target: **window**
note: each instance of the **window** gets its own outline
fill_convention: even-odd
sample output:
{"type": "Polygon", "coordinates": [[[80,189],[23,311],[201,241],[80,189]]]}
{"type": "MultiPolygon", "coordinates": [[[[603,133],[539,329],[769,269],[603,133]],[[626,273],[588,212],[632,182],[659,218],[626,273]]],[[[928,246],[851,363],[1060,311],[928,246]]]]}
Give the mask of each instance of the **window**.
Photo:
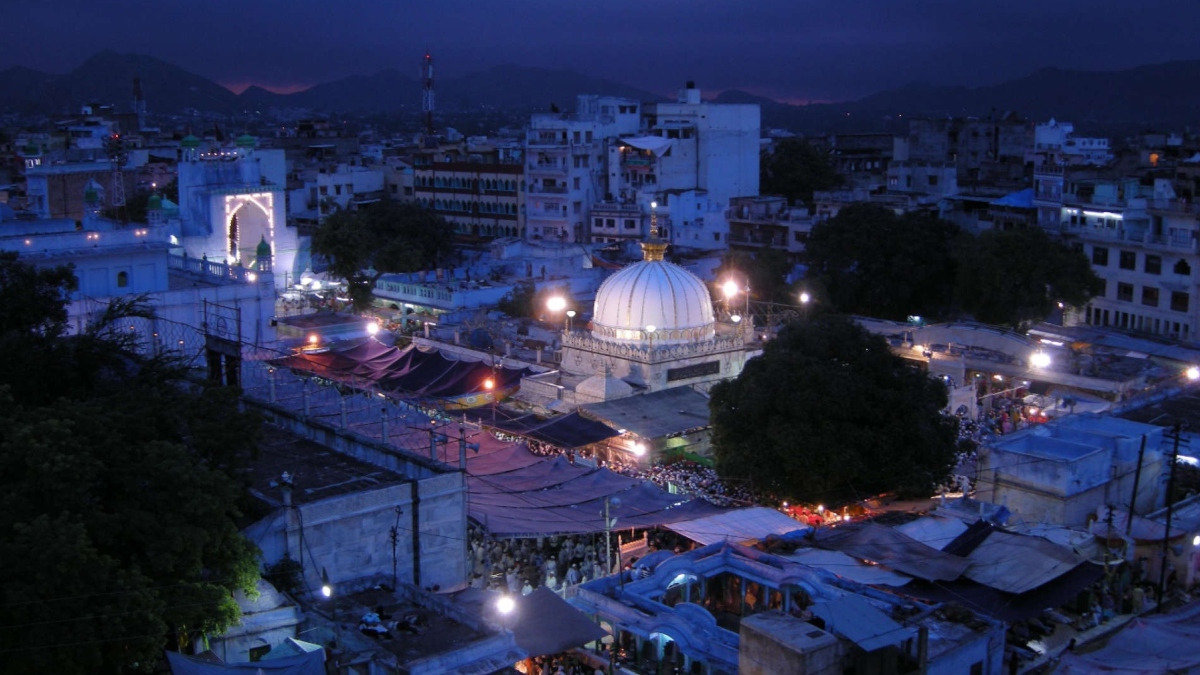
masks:
{"type": "Polygon", "coordinates": [[[714,235],[714,240],[718,242],[721,241],[721,236],[719,232],[715,232],[714,235]]]}
{"type": "Polygon", "coordinates": [[[117,287],[122,288],[128,287],[129,283],[129,277],[128,272],[122,271],[117,273],[116,279],[117,287]]]}
{"type": "Polygon", "coordinates": [[[931,186],[938,186],[938,175],[928,175],[928,184],[931,186]]]}
{"type": "Polygon", "coordinates": [[[1143,287],[1141,304],[1153,307],[1157,307],[1159,303],[1159,291],[1157,288],[1149,287],[1143,287]]]}
{"type": "Polygon", "coordinates": [[[578,176],[573,179],[573,186],[575,190],[579,190],[581,187],[581,180],[578,176]]]}
{"type": "Polygon", "coordinates": [[[1120,269],[1131,270],[1136,270],[1136,252],[1123,250],[1120,251],[1119,264],[1120,269]]]}
{"type": "Polygon", "coordinates": [[[1145,255],[1144,268],[1145,273],[1157,275],[1161,274],[1161,270],[1162,260],[1160,256],[1154,255],[1145,255]]]}
{"type": "Polygon", "coordinates": [[[251,662],[259,662],[271,649],[271,645],[263,645],[255,647],[251,647],[249,651],[249,658],[251,662]]]}
{"type": "Polygon", "coordinates": [[[581,214],[582,210],[582,203],[577,201],[573,203],[573,214],[581,214]]]}
{"type": "Polygon", "coordinates": [[[1133,299],[1133,285],[1126,283],[1117,283],[1117,300],[1122,301],[1131,302],[1133,299]]]}
{"type": "Polygon", "coordinates": [[[636,220],[632,219],[624,219],[624,228],[628,230],[636,229],[637,225],[636,220]]]}
{"type": "Polygon", "coordinates": [[[1108,265],[1108,249],[1104,247],[1093,246],[1092,257],[1092,262],[1094,266],[1104,267],[1108,265]]]}
{"type": "Polygon", "coordinates": [[[1181,275],[1190,276],[1190,266],[1185,260],[1181,259],[1174,265],[1173,270],[1175,274],[1181,275]]]}
{"type": "Polygon", "coordinates": [[[1171,295],[1171,304],[1170,308],[1172,311],[1187,312],[1189,304],[1189,293],[1173,291],[1171,295]]]}

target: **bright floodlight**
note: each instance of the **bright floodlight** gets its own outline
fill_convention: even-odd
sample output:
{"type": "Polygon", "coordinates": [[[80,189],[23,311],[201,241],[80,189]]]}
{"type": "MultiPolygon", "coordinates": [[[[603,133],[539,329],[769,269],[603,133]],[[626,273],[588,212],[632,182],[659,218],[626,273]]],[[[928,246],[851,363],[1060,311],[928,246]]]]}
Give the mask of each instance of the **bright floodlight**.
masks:
{"type": "Polygon", "coordinates": [[[1193,381],[1200,379],[1200,368],[1193,366],[1188,368],[1185,372],[1187,379],[1193,381]]]}
{"type": "Polygon", "coordinates": [[[567,310],[566,315],[570,318],[574,318],[576,315],[576,311],[574,310],[567,310]]]}
{"type": "Polygon", "coordinates": [[[315,291],[319,290],[323,287],[322,286],[321,282],[317,280],[313,280],[311,284],[311,289],[315,291]]]}
{"type": "Polygon", "coordinates": [[[1193,539],[1192,543],[1194,547],[1200,547],[1200,535],[1196,535],[1193,539]]]}
{"type": "Polygon", "coordinates": [[[253,272],[248,272],[246,275],[247,280],[251,282],[255,282],[257,279],[257,275],[253,272]]]}
{"type": "Polygon", "coordinates": [[[366,328],[367,334],[373,336],[379,333],[380,327],[377,322],[372,321],[367,324],[366,328]]]}
{"type": "Polygon", "coordinates": [[[641,457],[646,453],[646,449],[645,445],[641,443],[638,443],[633,446],[632,451],[636,456],[641,457]]]}
{"type": "Polygon", "coordinates": [[[553,296],[547,300],[547,306],[549,310],[556,312],[563,310],[566,306],[566,300],[560,296],[553,296]]]}
{"type": "Polygon", "coordinates": [[[737,283],[732,280],[728,280],[722,284],[722,290],[726,298],[731,298],[737,295],[739,289],[737,283]]]}
{"type": "Polygon", "coordinates": [[[647,325],[645,329],[647,333],[652,334],[656,331],[657,326],[650,324],[652,325],[647,325]]]}
{"type": "Polygon", "coordinates": [[[318,344],[319,340],[319,336],[316,334],[310,334],[308,338],[308,342],[313,345],[318,344]]]}
{"type": "Polygon", "coordinates": [[[322,595],[326,598],[331,598],[333,590],[331,585],[327,584],[322,584],[321,591],[322,595]]]}
{"type": "Polygon", "coordinates": [[[741,316],[737,314],[733,314],[730,318],[732,322],[736,324],[740,322],[742,317],[741,316]]]}
{"type": "Polygon", "coordinates": [[[811,299],[811,295],[807,292],[801,292],[799,298],[800,302],[803,304],[807,304],[811,299]]]}
{"type": "Polygon", "coordinates": [[[495,385],[493,380],[491,378],[487,378],[483,384],[485,389],[489,390],[489,391],[493,389],[495,385]]]}
{"type": "Polygon", "coordinates": [[[512,612],[515,608],[515,602],[512,597],[503,594],[497,601],[496,606],[500,613],[506,615],[512,612]]]}
{"type": "Polygon", "coordinates": [[[1031,358],[1031,363],[1034,367],[1041,368],[1045,368],[1049,366],[1051,361],[1049,354],[1042,352],[1035,352],[1031,358]]]}
{"type": "Polygon", "coordinates": [[[651,204],[650,203],[652,209],[655,208],[657,208],[657,203],[656,201],[652,201],[651,204]]]}

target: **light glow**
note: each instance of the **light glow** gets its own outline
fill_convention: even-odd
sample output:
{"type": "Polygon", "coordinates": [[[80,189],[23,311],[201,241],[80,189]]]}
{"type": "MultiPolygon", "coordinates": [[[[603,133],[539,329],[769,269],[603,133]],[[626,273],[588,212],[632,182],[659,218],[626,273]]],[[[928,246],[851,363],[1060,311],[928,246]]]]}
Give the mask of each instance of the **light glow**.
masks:
{"type": "Polygon", "coordinates": [[[511,613],[515,608],[515,602],[512,597],[505,595],[497,599],[496,607],[500,613],[506,615],[511,613]]]}
{"type": "Polygon", "coordinates": [[[1031,358],[1031,364],[1037,368],[1045,368],[1050,365],[1051,361],[1049,354],[1042,352],[1035,352],[1031,358]]]}
{"type": "Polygon", "coordinates": [[[368,323],[366,327],[366,331],[370,336],[374,336],[378,334],[380,330],[380,325],[376,322],[373,321],[368,323]]]}
{"type": "Polygon", "coordinates": [[[739,288],[736,282],[732,280],[727,280],[722,285],[722,290],[726,298],[731,298],[737,295],[739,288]]]}
{"type": "Polygon", "coordinates": [[[802,292],[799,297],[799,299],[802,304],[806,304],[810,302],[811,298],[810,294],[807,292],[802,292]]]}
{"type": "Polygon", "coordinates": [[[1200,368],[1193,366],[1188,368],[1185,372],[1185,374],[1188,380],[1193,381],[1200,379],[1200,368]]]}
{"type": "Polygon", "coordinates": [[[547,300],[547,306],[549,310],[555,312],[562,311],[566,306],[566,300],[560,296],[553,296],[547,300]]]}

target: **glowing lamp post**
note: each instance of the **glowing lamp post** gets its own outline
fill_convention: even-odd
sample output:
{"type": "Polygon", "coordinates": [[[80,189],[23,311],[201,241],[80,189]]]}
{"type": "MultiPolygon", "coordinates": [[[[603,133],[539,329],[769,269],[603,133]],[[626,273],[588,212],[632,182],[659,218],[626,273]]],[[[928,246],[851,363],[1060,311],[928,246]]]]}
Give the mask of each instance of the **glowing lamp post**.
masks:
{"type": "Polygon", "coordinates": [[[1049,354],[1040,351],[1035,353],[1031,357],[1030,362],[1035,368],[1044,369],[1050,365],[1051,361],[1049,354]]]}
{"type": "Polygon", "coordinates": [[[646,325],[645,331],[647,335],[649,347],[651,349],[653,349],[653,340],[654,334],[657,328],[655,325],[646,325]]]}
{"type": "Polygon", "coordinates": [[[375,336],[379,333],[380,329],[379,323],[375,321],[370,321],[366,327],[366,331],[369,336],[375,336]]]}
{"type": "Polygon", "coordinates": [[[1185,376],[1188,381],[1194,382],[1200,379],[1200,367],[1193,366],[1188,368],[1185,372],[1185,376]]]}
{"type": "MultiPolygon", "coordinates": [[[[494,391],[495,385],[494,379],[488,378],[483,382],[484,389],[490,394],[494,391]]],[[[493,400],[491,401],[492,413],[492,423],[495,424],[496,418],[496,411],[497,401],[493,395],[493,400]]]]}
{"type": "Polygon", "coordinates": [[[570,332],[572,328],[572,321],[576,314],[576,310],[569,310],[566,312],[567,322],[567,331],[570,332]]]}
{"type": "Polygon", "coordinates": [[[803,317],[807,322],[808,316],[808,307],[813,297],[806,291],[802,291],[799,295],[799,299],[802,309],[803,317]]]}

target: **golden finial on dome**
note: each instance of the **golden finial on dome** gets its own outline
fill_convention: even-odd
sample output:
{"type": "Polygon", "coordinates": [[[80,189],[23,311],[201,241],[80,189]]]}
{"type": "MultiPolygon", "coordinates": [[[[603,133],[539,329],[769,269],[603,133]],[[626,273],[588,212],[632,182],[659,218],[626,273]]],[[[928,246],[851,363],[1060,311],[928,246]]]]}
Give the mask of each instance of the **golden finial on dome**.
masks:
{"type": "Polygon", "coordinates": [[[650,203],[651,209],[651,222],[650,235],[648,239],[641,243],[644,261],[662,261],[665,257],[665,251],[669,243],[660,239],[659,234],[656,211],[657,205],[656,200],[650,203]]]}

